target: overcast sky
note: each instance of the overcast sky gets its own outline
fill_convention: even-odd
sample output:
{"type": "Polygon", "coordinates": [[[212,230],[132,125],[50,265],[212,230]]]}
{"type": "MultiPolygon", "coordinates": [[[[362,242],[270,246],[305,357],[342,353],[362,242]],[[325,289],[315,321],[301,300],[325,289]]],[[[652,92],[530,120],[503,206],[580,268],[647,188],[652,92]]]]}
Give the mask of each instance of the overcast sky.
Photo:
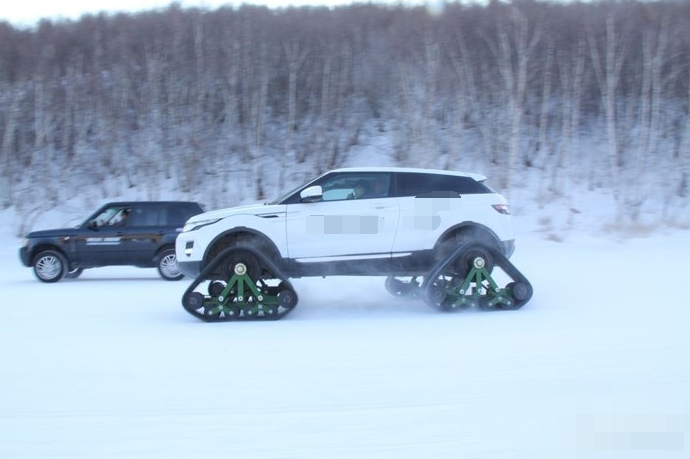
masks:
{"type": "MultiPolygon", "coordinates": [[[[158,8],[164,8],[171,4],[173,0],[3,0],[3,4],[0,8],[0,20],[5,20],[17,26],[29,26],[44,18],[56,19],[60,18],[77,19],[87,13],[97,13],[101,11],[114,12],[133,12],[158,8]]],[[[181,0],[177,1],[184,7],[189,6],[202,6],[214,9],[224,4],[239,5],[243,3],[264,4],[270,6],[277,7],[293,5],[300,6],[312,4],[333,6],[358,2],[367,4],[368,0],[230,0],[181,0]]],[[[392,4],[401,3],[401,0],[373,0],[372,3],[387,3],[392,4]]],[[[403,0],[402,3],[424,3],[424,0],[403,0]]]]}

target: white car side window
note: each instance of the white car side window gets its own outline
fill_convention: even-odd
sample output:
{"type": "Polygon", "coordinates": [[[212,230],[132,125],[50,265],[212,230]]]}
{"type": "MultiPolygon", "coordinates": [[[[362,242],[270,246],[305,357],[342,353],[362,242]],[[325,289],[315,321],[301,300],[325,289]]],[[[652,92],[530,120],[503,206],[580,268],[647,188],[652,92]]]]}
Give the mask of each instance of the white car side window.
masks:
{"type": "Polygon", "coordinates": [[[363,173],[361,174],[353,174],[339,175],[328,180],[322,183],[324,201],[334,201],[350,199],[363,199],[387,197],[389,193],[391,175],[387,173],[363,173]]]}

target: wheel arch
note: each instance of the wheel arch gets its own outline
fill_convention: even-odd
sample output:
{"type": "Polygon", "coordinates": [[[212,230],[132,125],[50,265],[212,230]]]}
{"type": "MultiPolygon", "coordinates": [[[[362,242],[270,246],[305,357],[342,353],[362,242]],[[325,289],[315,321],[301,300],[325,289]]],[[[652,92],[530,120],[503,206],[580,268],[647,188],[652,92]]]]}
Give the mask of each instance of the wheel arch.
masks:
{"type": "Polygon", "coordinates": [[[31,249],[28,258],[30,264],[33,265],[36,259],[37,255],[44,251],[49,250],[58,252],[59,254],[63,256],[67,263],[69,268],[71,264],[71,261],[66,252],[56,244],[47,242],[42,242],[31,249]]]}
{"type": "Polygon", "coordinates": [[[173,242],[169,243],[165,243],[160,246],[156,251],[155,253],[152,261],[156,264],[159,258],[164,251],[170,249],[175,250],[175,244],[176,243],[173,242]]]}
{"type": "Polygon", "coordinates": [[[245,242],[250,241],[257,243],[251,243],[257,250],[267,250],[266,256],[269,258],[281,258],[281,252],[272,240],[263,233],[254,229],[245,227],[235,227],[216,236],[207,247],[202,260],[202,269],[218,254],[226,248],[235,245],[240,241],[245,242]]]}
{"type": "Polygon", "coordinates": [[[480,241],[485,241],[490,243],[500,250],[501,246],[501,242],[496,233],[486,226],[476,222],[466,221],[453,226],[447,229],[437,240],[434,246],[434,252],[446,247],[448,243],[458,236],[466,234],[467,236],[480,241]]]}

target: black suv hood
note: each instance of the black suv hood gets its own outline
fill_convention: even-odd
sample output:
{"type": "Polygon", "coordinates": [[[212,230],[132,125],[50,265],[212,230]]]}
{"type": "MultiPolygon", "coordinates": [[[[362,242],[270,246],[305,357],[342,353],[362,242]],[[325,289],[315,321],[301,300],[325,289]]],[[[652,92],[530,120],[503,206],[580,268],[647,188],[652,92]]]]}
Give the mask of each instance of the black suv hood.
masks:
{"type": "Polygon", "coordinates": [[[30,232],[27,236],[29,238],[42,238],[51,237],[70,236],[74,236],[84,230],[78,228],[64,228],[60,229],[43,230],[30,232]]]}

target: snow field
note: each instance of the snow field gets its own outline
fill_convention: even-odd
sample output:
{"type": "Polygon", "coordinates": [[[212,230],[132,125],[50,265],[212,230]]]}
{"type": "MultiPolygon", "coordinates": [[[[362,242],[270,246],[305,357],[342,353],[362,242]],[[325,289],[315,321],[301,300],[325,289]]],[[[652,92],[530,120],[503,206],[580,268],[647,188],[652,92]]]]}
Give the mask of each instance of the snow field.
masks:
{"type": "Polygon", "coordinates": [[[95,457],[114,458],[483,458],[626,457],[681,458],[687,455],[690,426],[690,309],[685,295],[690,247],[687,231],[622,242],[582,237],[556,244],[524,233],[512,260],[534,285],[535,297],[519,311],[439,313],[417,300],[399,301],[386,294],[382,278],[330,277],[293,280],[300,299],[297,309],[281,321],[207,324],[196,320],[182,309],[180,299],[189,282],[165,282],[151,269],[116,267],[87,271],[78,279],[42,285],[18,261],[15,247],[0,248],[0,456],[6,459],[95,457]]]}

